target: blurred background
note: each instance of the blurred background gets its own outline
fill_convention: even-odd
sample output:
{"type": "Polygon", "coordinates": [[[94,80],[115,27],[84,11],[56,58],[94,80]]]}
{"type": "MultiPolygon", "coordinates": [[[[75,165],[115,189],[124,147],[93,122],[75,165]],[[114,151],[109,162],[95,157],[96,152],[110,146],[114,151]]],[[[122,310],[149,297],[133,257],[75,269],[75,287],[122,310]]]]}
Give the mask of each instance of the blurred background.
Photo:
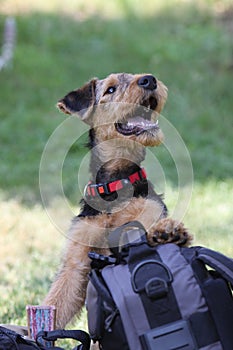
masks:
{"type": "MultiPolygon", "coordinates": [[[[60,97],[95,76],[102,78],[112,72],[125,72],[132,73],[151,72],[168,86],[169,96],[163,114],[175,127],[184,141],[191,157],[194,173],[193,194],[188,210],[184,214],[184,222],[195,235],[195,244],[202,244],[231,256],[233,255],[233,217],[232,212],[233,178],[232,143],[233,117],[233,6],[230,0],[168,0],[164,1],[154,0],[114,0],[110,1],[60,0],[0,0],[0,152],[1,156],[0,167],[0,323],[26,324],[25,305],[40,303],[56,270],[64,237],[49,220],[42,205],[39,188],[39,168],[42,152],[51,134],[64,119],[63,115],[56,110],[55,105],[60,97]],[[11,29],[4,33],[7,19],[11,29]]],[[[85,152],[84,144],[86,140],[85,136],[72,145],[64,162],[63,175],[64,192],[77,213],[80,194],[77,190],[77,171],[85,152]]],[[[163,167],[166,177],[165,203],[172,208],[177,192],[177,181],[172,160],[167,157],[166,149],[162,146],[154,151],[163,167]]],[[[63,218],[61,207],[51,204],[51,209],[63,218]]],[[[86,328],[86,321],[84,317],[75,325],[80,328],[86,328]]],[[[64,221],[69,227],[69,218],[64,216],[64,221]]]]}

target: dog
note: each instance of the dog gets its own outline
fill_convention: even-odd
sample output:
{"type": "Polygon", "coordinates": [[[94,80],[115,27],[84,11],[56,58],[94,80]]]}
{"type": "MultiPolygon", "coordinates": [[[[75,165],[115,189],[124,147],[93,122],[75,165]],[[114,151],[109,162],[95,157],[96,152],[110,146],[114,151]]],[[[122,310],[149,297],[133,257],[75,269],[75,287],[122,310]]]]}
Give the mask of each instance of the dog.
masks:
{"type": "Polygon", "coordinates": [[[141,165],[145,157],[145,150],[147,146],[158,146],[163,140],[163,134],[159,126],[158,118],[167,98],[167,89],[165,85],[151,74],[134,74],[120,73],[110,75],[104,79],[93,78],[82,87],[70,92],[58,102],[57,106],[63,112],[69,115],[76,115],[84,122],[90,126],[88,147],[91,151],[90,169],[91,177],[85,189],[80,213],[72,222],[60,269],[43,303],[45,305],[53,305],[57,308],[56,327],[63,328],[72,320],[75,315],[79,316],[84,304],[90,266],[89,251],[95,251],[102,254],[110,254],[107,239],[110,231],[125,223],[136,220],[143,224],[147,231],[149,244],[154,245],[173,242],[181,246],[188,246],[192,238],[188,231],[183,224],[168,217],[167,209],[160,195],[156,194],[141,165]]]}

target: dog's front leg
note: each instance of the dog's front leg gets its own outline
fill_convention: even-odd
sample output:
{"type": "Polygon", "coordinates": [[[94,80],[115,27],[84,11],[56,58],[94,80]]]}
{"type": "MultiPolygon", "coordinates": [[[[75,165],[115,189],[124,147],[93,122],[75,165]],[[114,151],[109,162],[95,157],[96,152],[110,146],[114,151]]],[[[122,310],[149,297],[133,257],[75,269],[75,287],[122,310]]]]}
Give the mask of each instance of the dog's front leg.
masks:
{"type": "Polygon", "coordinates": [[[56,328],[64,328],[69,321],[76,315],[79,316],[85,300],[87,283],[88,281],[88,274],[90,270],[90,260],[88,257],[88,252],[96,246],[98,247],[103,246],[105,235],[104,219],[100,225],[101,220],[91,220],[86,218],[77,221],[72,225],[61,267],[54,281],[48,294],[43,302],[43,305],[54,305],[57,311],[56,318],[56,328]],[[101,239],[101,245],[98,243],[101,239]]]}
{"type": "Polygon", "coordinates": [[[181,246],[187,246],[191,243],[192,237],[184,226],[184,224],[175,220],[171,218],[167,217],[168,218],[163,218],[159,220],[153,225],[152,225],[148,231],[148,241],[150,245],[154,246],[158,244],[173,243],[174,243],[181,246]]]}
{"type": "Polygon", "coordinates": [[[74,317],[76,313],[79,314],[84,303],[85,297],[85,293],[87,281],[87,277],[89,270],[88,250],[76,245],[75,244],[72,248],[76,249],[76,254],[80,253],[80,255],[86,253],[86,259],[84,255],[82,260],[77,257],[71,256],[67,250],[67,252],[64,257],[62,265],[52,285],[48,294],[43,302],[43,305],[54,305],[57,311],[56,314],[56,328],[64,328],[67,323],[74,317]]]}

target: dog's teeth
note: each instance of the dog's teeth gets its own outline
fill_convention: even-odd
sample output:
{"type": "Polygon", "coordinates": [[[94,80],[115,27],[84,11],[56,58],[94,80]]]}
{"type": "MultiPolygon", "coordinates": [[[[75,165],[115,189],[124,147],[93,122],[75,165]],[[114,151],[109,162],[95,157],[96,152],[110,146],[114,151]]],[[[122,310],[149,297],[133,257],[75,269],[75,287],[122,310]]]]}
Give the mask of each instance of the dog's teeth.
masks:
{"type": "Polygon", "coordinates": [[[146,131],[152,130],[158,126],[158,120],[155,122],[152,121],[147,119],[148,118],[143,118],[143,115],[132,118],[127,122],[121,123],[117,123],[116,126],[117,130],[121,133],[127,135],[135,134],[138,135],[143,132],[146,131]]]}

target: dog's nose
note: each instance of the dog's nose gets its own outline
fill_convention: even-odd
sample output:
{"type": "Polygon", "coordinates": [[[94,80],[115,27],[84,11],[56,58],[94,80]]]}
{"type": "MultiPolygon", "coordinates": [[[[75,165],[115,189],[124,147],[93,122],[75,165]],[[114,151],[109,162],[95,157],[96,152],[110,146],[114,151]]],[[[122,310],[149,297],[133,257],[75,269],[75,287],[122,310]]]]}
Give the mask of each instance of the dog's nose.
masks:
{"type": "Polygon", "coordinates": [[[156,78],[152,75],[146,75],[142,77],[138,80],[138,85],[143,88],[149,90],[155,90],[157,87],[157,82],[156,78]]]}

